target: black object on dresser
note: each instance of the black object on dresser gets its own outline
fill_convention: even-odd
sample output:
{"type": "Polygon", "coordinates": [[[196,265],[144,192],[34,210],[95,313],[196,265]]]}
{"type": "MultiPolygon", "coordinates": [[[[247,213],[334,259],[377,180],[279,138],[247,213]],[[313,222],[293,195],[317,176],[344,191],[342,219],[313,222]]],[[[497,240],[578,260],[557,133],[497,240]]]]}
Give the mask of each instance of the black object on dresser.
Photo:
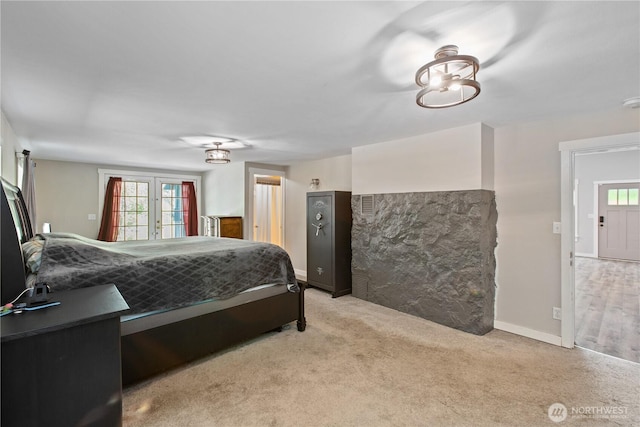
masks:
{"type": "Polygon", "coordinates": [[[6,315],[0,318],[1,344],[1,421],[2,427],[23,426],[122,426],[122,394],[120,340],[120,314],[129,308],[114,284],[50,293],[50,301],[59,301],[60,305],[21,313],[6,315]]]}
{"type": "Polygon", "coordinates": [[[351,199],[351,192],[341,191],[307,192],[307,284],[332,292],[333,298],[351,293],[351,226],[352,222],[351,199]]]}

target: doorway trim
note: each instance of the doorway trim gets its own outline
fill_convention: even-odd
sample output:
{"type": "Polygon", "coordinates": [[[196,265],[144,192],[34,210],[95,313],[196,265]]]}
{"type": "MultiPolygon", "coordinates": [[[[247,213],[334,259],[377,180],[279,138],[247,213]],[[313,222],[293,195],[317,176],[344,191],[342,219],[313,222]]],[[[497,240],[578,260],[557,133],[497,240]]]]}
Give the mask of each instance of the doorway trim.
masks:
{"type": "Polygon", "coordinates": [[[575,345],[575,277],[574,264],[575,244],[574,193],[575,171],[575,157],[576,153],[598,152],[603,150],[622,149],[640,146],[640,132],[629,133],[593,138],[559,142],[559,150],[561,154],[561,283],[561,346],[572,349],[575,345]]]}
{"type": "Polygon", "coordinates": [[[285,237],[285,223],[286,217],[285,213],[286,199],[286,172],[282,170],[276,169],[259,168],[250,166],[248,169],[248,179],[247,206],[245,226],[244,232],[247,240],[253,240],[254,207],[255,195],[255,188],[256,176],[264,175],[271,176],[281,176],[282,200],[282,222],[281,239],[284,247],[285,237]]]}

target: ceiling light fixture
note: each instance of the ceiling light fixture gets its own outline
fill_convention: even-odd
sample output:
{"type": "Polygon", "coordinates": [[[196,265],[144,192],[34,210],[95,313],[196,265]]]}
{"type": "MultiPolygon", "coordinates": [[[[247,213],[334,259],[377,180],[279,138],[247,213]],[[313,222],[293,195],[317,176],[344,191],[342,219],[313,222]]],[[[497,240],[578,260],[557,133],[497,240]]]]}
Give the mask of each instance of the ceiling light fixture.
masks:
{"type": "Polygon", "coordinates": [[[230,162],[229,156],[230,152],[229,150],[223,149],[220,148],[221,142],[214,142],[215,148],[205,150],[206,156],[206,162],[213,164],[225,164],[230,162]]]}
{"type": "Polygon", "coordinates": [[[636,97],[629,98],[624,100],[623,102],[623,106],[627,108],[633,109],[640,108],[640,97],[636,95],[636,97]]]}
{"type": "Polygon", "coordinates": [[[464,103],[476,97],[481,91],[480,83],[476,81],[476,75],[479,69],[479,63],[476,57],[465,55],[458,55],[458,47],[454,45],[447,45],[435,51],[435,60],[421,67],[417,70],[415,78],[416,84],[422,88],[416,95],[416,101],[419,106],[427,108],[446,108],[464,103]]]}

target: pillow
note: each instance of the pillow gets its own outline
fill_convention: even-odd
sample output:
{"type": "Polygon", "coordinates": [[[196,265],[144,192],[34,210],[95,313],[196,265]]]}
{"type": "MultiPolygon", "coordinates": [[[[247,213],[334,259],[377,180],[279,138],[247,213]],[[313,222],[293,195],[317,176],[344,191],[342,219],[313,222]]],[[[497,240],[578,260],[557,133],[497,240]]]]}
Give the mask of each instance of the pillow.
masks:
{"type": "Polygon", "coordinates": [[[41,240],[37,238],[34,238],[22,244],[22,248],[23,256],[25,260],[25,264],[29,271],[33,273],[37,273],[40,267],[41,261],[42,252],[44,244],[44,240],[41,240]]]}

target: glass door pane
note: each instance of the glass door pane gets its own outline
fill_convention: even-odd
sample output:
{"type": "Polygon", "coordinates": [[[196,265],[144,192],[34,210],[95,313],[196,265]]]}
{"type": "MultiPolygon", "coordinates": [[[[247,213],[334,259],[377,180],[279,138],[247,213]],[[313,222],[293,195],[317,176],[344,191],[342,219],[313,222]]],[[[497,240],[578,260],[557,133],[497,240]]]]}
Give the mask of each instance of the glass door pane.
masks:
{"type": "Polygon", "coordinates": [[[136,240],[149,240],[149,217],[153,214],[150,210],[149,197],[149,192],[150,182],[138,181],[124,181],[123,185],[119,210],[119,228],[117,238],[118,241],[136,240]]]}
{"type": "Polygon", "coordinates": [[[156,232],[159,238],[166,239],[171,238],[186,237],[186,232],[184,218],[184,211],[182,193],[182,182],[177,180],[164,179],[160,178],[156,180],[157,203],[159,215],[156,219],[156,232]]]}

